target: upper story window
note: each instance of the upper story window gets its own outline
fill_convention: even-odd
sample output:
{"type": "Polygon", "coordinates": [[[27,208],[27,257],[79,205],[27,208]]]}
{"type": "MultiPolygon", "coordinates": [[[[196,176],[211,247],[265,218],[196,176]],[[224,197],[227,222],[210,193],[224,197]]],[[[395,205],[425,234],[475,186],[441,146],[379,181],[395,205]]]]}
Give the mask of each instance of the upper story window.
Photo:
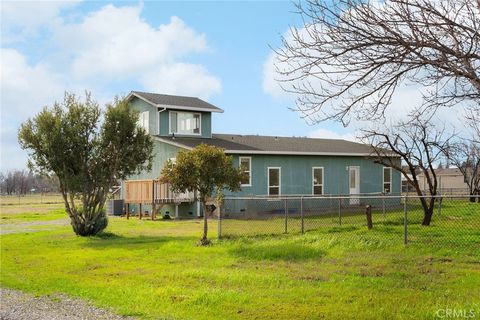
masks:
{"type": "Polygon", "coordinates": [[[383,170],[383,192],[386,193],[391,193],[392,175],[392,168],[388,167],[384,167],[383,170]]]}
{"type": "Polygon", "coordinates": [[[312,191],[313,195],[323,195],[324,191],[324,171],[323,167],[313,167],[312,170],[312,191]]]}
{"type": "Polygon", "coordinates": [[[172,111],[168,114],[170,114],[170,133],[175,133],[189,135],[200,135],[201,129],[201,113],[182,112],[172,111]]]}
{"type": "Polygon", "coordinates": [[[149,111],[145,111],[140,113],[139,112],[139,117],[137,122],[137,126],[143,128],[148,134],[149,130],[149,111]]]}
{"type": "Polygon", "coordinates": [[[245,177],[243,178],[241,182],[241,186],[251,186],[251,157],[240,157],[239,160],[239,166],[241,170],[245,173],[245,177]]]}

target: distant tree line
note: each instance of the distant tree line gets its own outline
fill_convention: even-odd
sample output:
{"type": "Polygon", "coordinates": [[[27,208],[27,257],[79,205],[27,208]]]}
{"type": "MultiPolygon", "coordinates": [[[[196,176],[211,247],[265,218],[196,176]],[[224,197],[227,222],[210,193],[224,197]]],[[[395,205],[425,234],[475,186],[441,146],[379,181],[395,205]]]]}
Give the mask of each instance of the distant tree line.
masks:
{"type": "Polygon", "coordinates": [[[6,172],[0,172],[0,194],[5,195],[25,195],[32,192],[37,193],[59,192],[59,186],[58,179],[53,174],[52,176],[35,174],[33,172],[26,170],[11,170],[6,172]]]}

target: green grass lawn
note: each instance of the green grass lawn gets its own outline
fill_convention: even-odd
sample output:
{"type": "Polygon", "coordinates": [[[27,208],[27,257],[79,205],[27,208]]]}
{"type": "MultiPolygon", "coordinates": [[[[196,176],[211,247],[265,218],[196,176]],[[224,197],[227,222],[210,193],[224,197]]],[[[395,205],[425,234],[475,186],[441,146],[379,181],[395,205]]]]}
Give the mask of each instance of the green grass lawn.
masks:
{"type": "MultiPolygon", "coordinates": [[[[201,233],[201,221],[155,221],[119,218],[111,218],[106,233],[98,237],[83,238],[75,236],[70,227],[54,225],[50,231],[1,235],[1,285],[42,295],[59,292],[86,299],[101,307],[113,307],[117,313],[148,319],[434,319],[437,309],[476,309],[476,316],[480,318],[480,216],[475,205],[465,203],[465,210],[446,209],[442,212],[447,222],[426,228],[417,224],[411,225],[412,241],[406,248],[403,244],[403,224],[394,222],[375,225],[373,230],[368,231],[360,225],[326,225],[318,230],[312,230],[303,235],[297,234],[216,240],[208,248],[195,245],[201,233]],[[462,239],[459,219],[465,219],[469,236],[462,239]]],[[[21,219],[38,220],[34,213],[24,213],[21,219]]],[[[216,237],[216,221],[210,224],[212,238],[216,237]]],[[[45,214],[45,220],[57,216],[58,212],[45,214]]]]}

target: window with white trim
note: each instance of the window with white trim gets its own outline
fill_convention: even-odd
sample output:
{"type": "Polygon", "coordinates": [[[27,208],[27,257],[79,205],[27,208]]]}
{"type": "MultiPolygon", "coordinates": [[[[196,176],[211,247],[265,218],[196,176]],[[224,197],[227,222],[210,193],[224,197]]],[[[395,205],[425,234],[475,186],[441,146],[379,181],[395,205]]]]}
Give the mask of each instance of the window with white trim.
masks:
{"type": "Polygon", "coordinates": [[[170,133],[186,134],[193,135],[200,135],[201,129],[200,131],[201,113],[182,112],[174,111],[170,111],[169,116],[170,114],[170,133]]]}
{"type": "Polygon", "coordinates": [[[268,168],[268,195],[280,195],[281,193],[281,168],[277,167],[272,167],[274,168],[268,168]]]}
{"type": "Polygon", "coordinates": [[[387,193],[391,193],[392,177],[392,168],[388,167],[384,167],[383,170],[383,192],[389,194],[387,193]]]}
{"type": "Polygon", "coordinates": [[[137,126],[144,129],[148,134],[149,130],[149,111],[145,111],[140,113],[139,114],[138,120],[137,122],[137,126]]]}
{"type": "Polygon", "coordinates": [[[241,170],[245,173],[245,175],[241,181],[241,186],[251,186],[251,157],[239,157],[239,166],[241,170]]]}
{"type": "Polygon", "coordinates": [[[324,193],[324,171],[323,167],[313,167],[312,170],[312,194],[315,195],[323,195],[324,193]]]}

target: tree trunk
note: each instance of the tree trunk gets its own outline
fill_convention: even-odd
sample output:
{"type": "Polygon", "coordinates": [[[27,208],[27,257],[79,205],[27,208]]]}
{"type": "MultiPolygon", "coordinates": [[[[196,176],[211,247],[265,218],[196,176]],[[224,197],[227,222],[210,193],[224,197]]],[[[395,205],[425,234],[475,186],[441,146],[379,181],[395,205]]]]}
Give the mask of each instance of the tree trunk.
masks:
{"type": "MultiPolygon", "coordinates": [[[[105,202],[101,200],[88,202],[86,201],[81,201],[84,205],[81,209],[75,207],[75,200],[73,196],[71,196],[71,203],[69,203],[66,195],[64,195],[65,205],[71,219],[72,228],[76,235],[81,236],[93,236],[104,230],[108,224],[107,216],[103,208],[105,202]]],[[[85,196],[83,196],[84,200],[85,196]]]]}
{"type": "Polygon", "coordinates": [[[434,196],[429,199],[429,203],[426,202],[428,201],[424,198],[420,198],[424,213],[424,217],[422,223],[423,226],[429,226],[433,215],[435,200],[434,196]]]}
{"type": "Polygon", "coordinates": [[[200,241],[201,245],[208,245],[209,243],[209,241],[207,237],[208,231],[208,217],[207,207],[205,203],[206,202],[202,202],[203,212],[203,219],[204,223],[203,230],[203,235],[200,241]]]}
{"type": "Polygon", "coordinates": [[[424,211],[424,217],[422,223],[423,226],[430,226],[431,221],[433,214],[434,208],[433,206],[424,211]]]}

